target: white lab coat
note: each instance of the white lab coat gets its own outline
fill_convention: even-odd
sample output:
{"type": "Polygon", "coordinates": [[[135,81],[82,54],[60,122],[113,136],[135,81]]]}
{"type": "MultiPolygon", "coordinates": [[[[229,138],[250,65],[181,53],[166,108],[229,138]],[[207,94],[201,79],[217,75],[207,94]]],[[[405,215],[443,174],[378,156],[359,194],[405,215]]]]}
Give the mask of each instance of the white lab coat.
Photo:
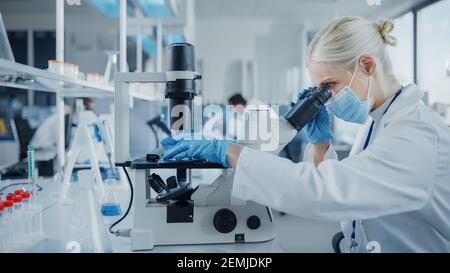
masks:
{"type": "Polygon", "coordinates": [[[36,131],[30,142],[31,145],[33,145],[36,152],[35,159],[39,161],[45,161],[53,159],[56,157],[57,149],[57,141],[58,136],[57,131],[58,131],[57,124],[58,118],[56,113],[54,113],[44,121],[36,131]]]}
{"type": "MultiPolygon", "coordinates": [[[[57,113],[54,113],[43,122],[38,128],[31,140],[29,144],[33,145],[36,152],[35,159],[41,161],[54,159],[57,154],[58,128],[58,118],[57,113]]],[[[92,111],[82,111],[78,116],[78,125],[87,124],[99,121],[97,115],[92,111]]]]}
{"type": "Polygon", "coordinates": [[[414,85],[408,85],[388,111],[381,119],[372,136],[370,146],[363,152],[363,148],[372,120],[362,127],[356,139],[350,156],[346,160],[338,161],[333,147],[327,152],[325,161],[316,167],[312,162],[311,154],[308,146],[304,163],[295,164],[288,160],[266,153],[247,148],[243,149],[237,164],[232,194],[237,198],[254,201],[285,212],[308,218],[330,221],[342,221],[341,225],[347,241],[351,233],[352,220],[358,220],[357,239],[360,253],[366,251],[366,242],[375,241],[381,244],[381,252],[450,252],[450,130],[438,115],[425,106],[421,100],[423,93],[414,85]]]}

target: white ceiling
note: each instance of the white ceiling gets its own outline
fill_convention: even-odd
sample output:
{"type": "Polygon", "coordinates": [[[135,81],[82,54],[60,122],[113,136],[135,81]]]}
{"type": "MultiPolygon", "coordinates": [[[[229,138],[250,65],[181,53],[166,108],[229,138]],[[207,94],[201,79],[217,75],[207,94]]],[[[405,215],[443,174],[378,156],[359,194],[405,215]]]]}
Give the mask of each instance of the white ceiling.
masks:
{"type": "Polygon", "coordinates": [[[254,18],[268,18],[292,20],[306,20],[327,18],[348,15],[357,15],[369,17],[394,17],[416,5],[427,0],[381,0],[382,6],[369,6],[366,0],[196,0],[196,13],[198,17],[203,18],[237,17],[254,18]]]}
{"type": "MultiPolygon", "coordinates": [[[[375,0],[195,0],[195,6],[196,18],[201,19],[222,18],[226,19],[241,18],[253,20],[254,19],[270,19],[276,21],[299,23],[321,24],[337,17],[347,15],[358,15],[374,19],[382,17],[394,17],[410,9],[416,5],[431,0],[381,0],[382,6],[369,6],[366,1],[377,1],[375,0]]],[[[22,13],[27,15],[33,16],[33,14],[55,14],[55,0],[0,0],[0,12],[7,15],[18,14],[22,13]]],[[[116,21],[108,19],[101,15],[99,11],[93,7],[89,0],[81,0],[82,6],[66,6],[65,10],[67,18],[76,18],[76,16],[82,16],[91,20],[110,22],[116,21]]],[[[132,3],[137,0],[127,0],[132,3]]]]}
{"type": "MultiPolygon", "coordinates": [[[[419,3],[426,2],[428,0],[381,0],[382,6],[369,6],[366,0],[196,0],[196,15],[201,18],[216,17],[246,17],[251,18],[258,17],[263,18],[267,16],[277,18],[289,17],[305,18],[334,16],[338,15],[356,14],[364,16],[383,16],[388,17],[397,15],[419,3]]],[[[30,12],[55,12],[55,0],[0,0],[0,12],[9,12],[13,13],[30,12]]],[[[82,0],[82,6],[67,7],[65,12],[74,13],[98,13],[96,9],[92,7],[88,0],[82,0]]]]}
{"type": "MultiPolygon", "coordinates": [[[[56,5],[55,0],[0,0],[0,12],[5,13],[25,13],[29,12],[42,13],[54,13],[56,10],[56,5]]],[[[96,11],[91,4],[85,4],[89,0],[81,0],[83,5],[77,6],[66,7],[66,12],[73,13],[96,13],[96,11]]]]}

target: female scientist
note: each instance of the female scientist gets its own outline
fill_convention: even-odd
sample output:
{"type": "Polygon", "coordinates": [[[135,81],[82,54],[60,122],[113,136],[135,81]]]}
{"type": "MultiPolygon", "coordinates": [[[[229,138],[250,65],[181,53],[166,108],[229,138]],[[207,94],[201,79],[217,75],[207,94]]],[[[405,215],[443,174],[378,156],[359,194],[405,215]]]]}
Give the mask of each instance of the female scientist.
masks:
{"type": "MultiPolygon", "coordinates": [[[[401,86],[394,73],[387,51],[387,46],[395,46],[396,40],[389,34],[395,26],[389,21],[382,21],[378,24],[358,17],[346,17],[334,21],[316,35],[310,44],[307,57],[307,68],[316,86],[327,85],[332,89],[333,97],[307,127],[306,132],[309,142],[303,163],[295,164],[285,159],[223,140],[179,140],[166,154],[166,158],[194,157],[205,159],[235,168],[233,195],[241,199],[254,201],[285,212],[308,218],[330,221],[342,221],[341,225],[345,238],[346,247],[341,251],[354,252],[366,252],[368,242],[375,241],[381,244],[381,252],[450,252],[450,130],[441,119],[422,103],[423,92],[415,85],[401,86]],[[339,162],[331,143],[331,135],[328,112],[345,121],[364,125],[359,132],[349,157],[339,162]]],[[[300,98],[309,91],[305,90],[300,93],[300,98]]]]}

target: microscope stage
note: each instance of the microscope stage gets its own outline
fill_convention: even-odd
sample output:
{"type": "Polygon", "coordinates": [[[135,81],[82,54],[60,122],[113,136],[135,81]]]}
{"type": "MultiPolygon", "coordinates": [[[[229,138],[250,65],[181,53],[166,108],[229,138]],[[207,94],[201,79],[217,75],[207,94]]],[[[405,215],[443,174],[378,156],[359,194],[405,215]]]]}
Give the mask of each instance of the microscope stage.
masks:
{"type": "Polygon", "coordinates": [[[226,169],[223,165],[216,163],[212,163],[205,160],[192,159],[184,160],[170,160],[166,161],[162,160],[155,162],[150,162],[145,159],[147,158],[140,158],[131,162],[131,168],[134,169],[226,169]]]}

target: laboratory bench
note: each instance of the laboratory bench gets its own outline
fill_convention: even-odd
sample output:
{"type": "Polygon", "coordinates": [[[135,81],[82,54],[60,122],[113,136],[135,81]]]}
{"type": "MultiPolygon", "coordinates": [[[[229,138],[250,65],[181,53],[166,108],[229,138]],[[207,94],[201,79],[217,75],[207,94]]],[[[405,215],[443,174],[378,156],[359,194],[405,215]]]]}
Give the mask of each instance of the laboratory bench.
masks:
{"type": "MultiPolygon", "coordinates": [[[[109,225],[100,214],[99,222],[91,223],[89,227],[80,227],[73,224],[72,218],[76,212],[75,203],[59,203],[59,191],[62,183],[52,178],[50,179],[39,179],[37,183],[44,189],[37,194],[37,202],[43,205],[43,225],[44,237],[26,252],[39,253],[96,252],[92,247],[92,243],[84,243],[94,241],[97,251],[109,253],[125,253],[130,252],[130,238],[114,236],[108,232],[109,225]],[[74,232],[82,236],[88,235],[88,239],[72,240],[74,232]]],[[[151,250],[138,252],[142,253],[271,253],[294,252],[332,252],[330,241],[332,237],[338,230],[338,224],[327,224],[299,218],[274,212],[275,220],[275,239],[265,242],[253,243],[195,245],[156,246],[151,250]]],[[[129,201],[128,190],[121,190],[118,195],[123,213],[126,209],[129,201]]],[[[131,209],[129,215],[119,224],[114,228],[132,228],[133,209],[131,209]]],[[[20,182],[16,180],[1,181],[0,185],[20,182]]]]}

